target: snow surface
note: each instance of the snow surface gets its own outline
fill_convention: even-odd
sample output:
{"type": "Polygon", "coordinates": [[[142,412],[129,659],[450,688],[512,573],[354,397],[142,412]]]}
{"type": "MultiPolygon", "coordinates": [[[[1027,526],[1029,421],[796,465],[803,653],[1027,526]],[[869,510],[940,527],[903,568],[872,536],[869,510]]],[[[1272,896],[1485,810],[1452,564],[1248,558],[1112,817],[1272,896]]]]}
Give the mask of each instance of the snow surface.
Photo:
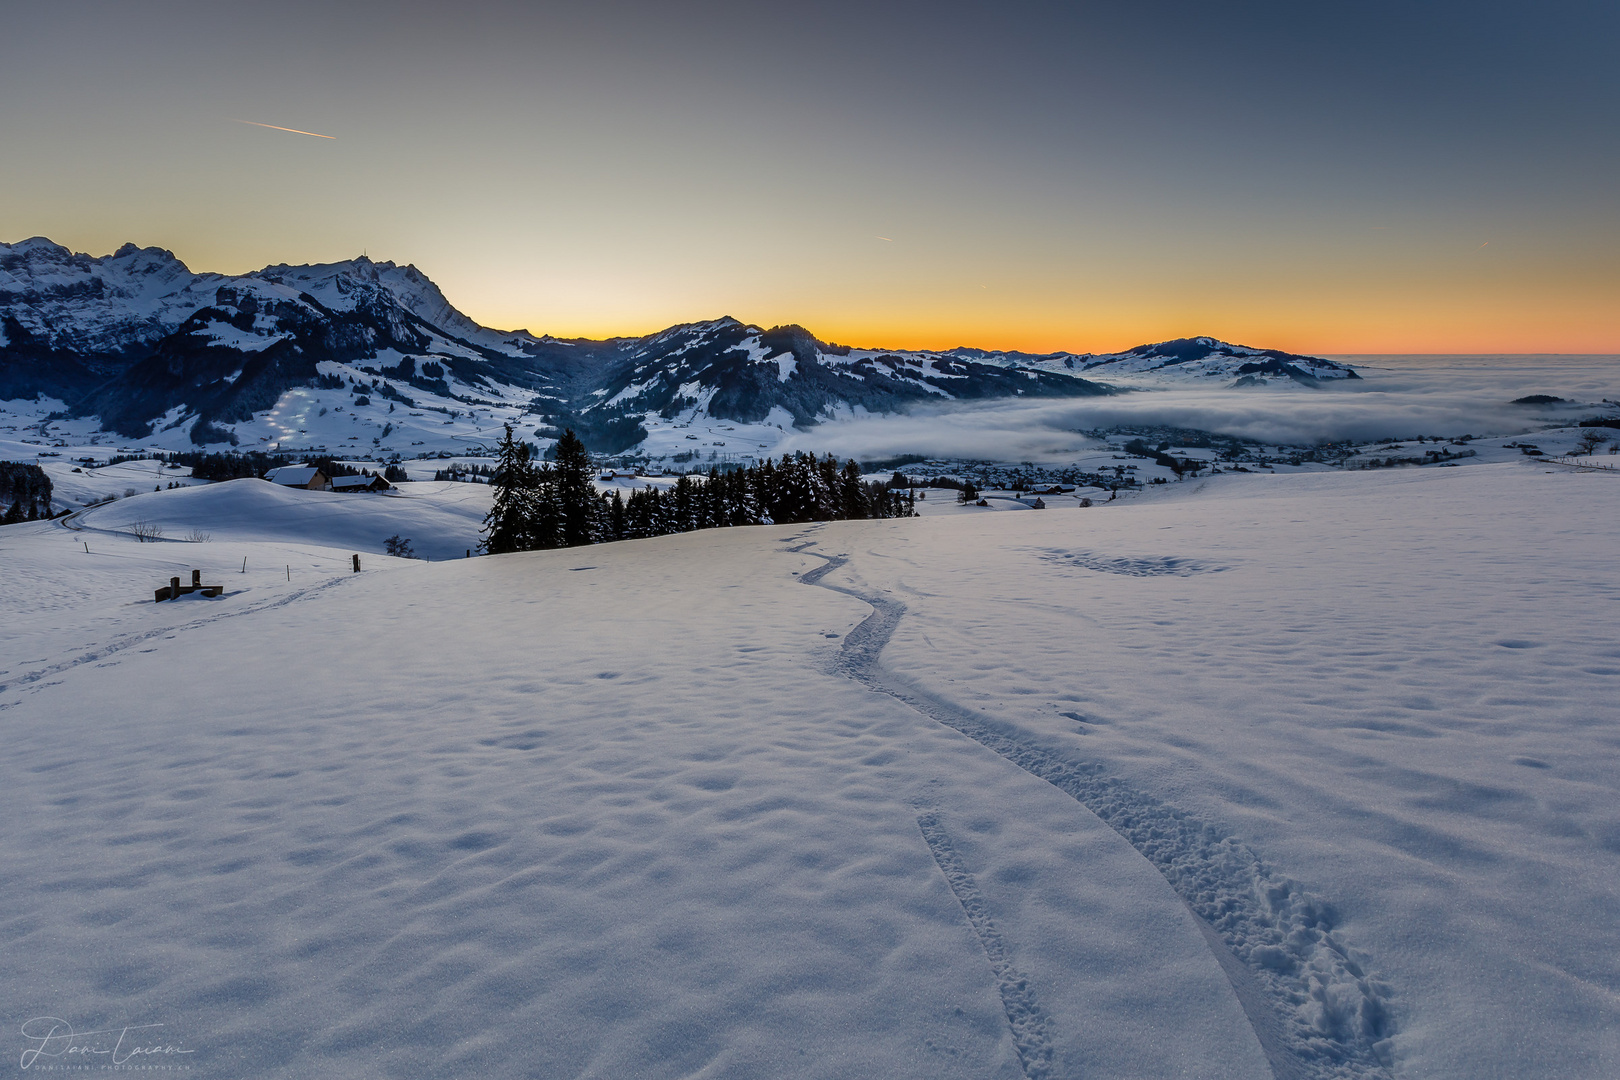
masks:
{"type": "Polygon", "coordinates": [[[147,1023],[196,1075],[1096,1077],[1610,1077],[1620,1071],[1620,763],[1614,475],[1522,460],[1460,468],[1285,476],[1223,476],[1104,508],[724,530],[573,550],[423,564],[371,555],[351,574],[348,549],[379,529],[444,539],[478,485],[420,485],[421,499],[284,491],[254,480],[142,495],[54,522],[0,528],[8,586],[0,600],[0,799],[7,1050],[63,1050],[22,1031],[25,1019],[53,1016],[83,1032],[147,1023]],[[214,532],[213,542],[141,544],[117,531],[134,515],[214,532]],[[150,590],[193,566],[228,594],[153,605],[150,590]]]}
{"type": "Polygon", "coordinates": [[[203,486],[151,492],[86,509],[75,516],[71,526],[79,532],[128,536],[137,522],[160,527],[166,540],[182,540],[195,529],[214,542],[277,541],[375,553],[382,553],[384,539],[397,535],[410,540],[416,553],[430,559],[461,558],[483,538],[479,529],[492,501],[490,489],[483,485],[442,481],[400,483],[388,492],[343,493],[292,488],[257,479],[243,479],[203,486]]]}

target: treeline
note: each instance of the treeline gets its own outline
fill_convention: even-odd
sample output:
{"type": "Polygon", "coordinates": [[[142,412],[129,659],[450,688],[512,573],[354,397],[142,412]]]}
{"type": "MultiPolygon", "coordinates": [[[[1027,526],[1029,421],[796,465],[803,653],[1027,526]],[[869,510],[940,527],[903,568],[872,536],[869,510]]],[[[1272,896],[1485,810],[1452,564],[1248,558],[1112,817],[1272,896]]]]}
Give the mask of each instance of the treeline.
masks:
{"type": "Polygon", "coordinates": [[[248,451],[241,453],[215,453],[181,452],[165,455],[163,459],[170,463],[191,467],[193,477],[214,482],[261,476],[272,469],[296,463],[296,459],[287,455],[248,451]]]}
{"type": "Polygon", "coordinates": [[[1157,447],[1150,445],[1138,438],[1125,443],[1123,450],[1130,455],[1153,460],[1158,464],[1173,471],[1179,478],[1188,472],[1195,476],[1207,463],[1189,458],[1178,459],[1165,452],[1171,447],[1168,442],[1162,443],[1157,447]]]}
{"type": "MultiPolygon", "coordinates": [[[[245,478],[258,478],[278,467],[306,463],[302,458],[286,455],[250,451],[241,453],[218,453],[178,452],[160,456],[168,463],[191,467],[193,478],[216,482],[245,478]]],[[[307,464],[317,467],[329,478],[340,476],[375,475],[372,471],[342,464],[329,457],[308,460],[307,464]]],[[[390,483],[408,480],[405,470],[397,465],[388,465],[381,473],[390,483]]]]}
{"type": "Polygon", "coordinates": [[[909,495],[880,483],[863,482],[858,464],[803,454],[724,472],[712,468],[706,480],[682,476],[670,489],[636,488],[626,500],[616,491],[604,496],[595,490],[591,462],[582,442],[570,428],[557,441],[554,463],[535,463],[527,446],[515,440],[508,425],[491,482],[494,498],[485,526],[484,550],[489,554],[573,546],[731,526],[913,516],[909,495]]]}
{"type": "Polygon", "coordinates": [[[0,462],[0,506],[7,507],[0,516],[0,524],[11,524],[51,517],[53,486],[48,476],[40,466],[34,463],[12,462],[0,462]]]}
{"type": "Polygon", "coordinates": [[[433,477],[434,481],[444,481],[478,483],[484,483],[494,476],[496,469],[488,465],[455,463],[444,469],[436,470],[433,477]]]}

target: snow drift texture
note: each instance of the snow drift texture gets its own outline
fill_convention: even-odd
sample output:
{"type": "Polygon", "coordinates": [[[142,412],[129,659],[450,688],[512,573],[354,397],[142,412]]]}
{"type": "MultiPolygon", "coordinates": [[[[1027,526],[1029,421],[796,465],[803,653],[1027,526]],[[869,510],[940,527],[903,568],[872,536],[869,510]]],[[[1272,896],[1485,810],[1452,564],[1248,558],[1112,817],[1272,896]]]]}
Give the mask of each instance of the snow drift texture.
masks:
{"type": "Polygon", "coordinates": [[[1613,1077],[1620,1058],[1615,896],[1620,868],[1613,521],[1620,489],[1606,473],[1549,473],[1530,461],[1463,468],[1288,477],[1231,476],[1106,508],[727,530],[581,549],[427,564],[372,558],[354,575],[345,549],[252,536],[240,514],[254,483],[147,494],[85,515],[89,526],[140,505],[230,538],[160,545],[42,522],[0,530],[10,581],[0,622],[0,798],[8,1053],[28,1051],[23,1021],[50,1016],[83,1032],[151,1023],[200,1075],[1035,1077],[1613,1077]],[[150,588],[194,566],[230,594],[152,605],[150,588]]]}

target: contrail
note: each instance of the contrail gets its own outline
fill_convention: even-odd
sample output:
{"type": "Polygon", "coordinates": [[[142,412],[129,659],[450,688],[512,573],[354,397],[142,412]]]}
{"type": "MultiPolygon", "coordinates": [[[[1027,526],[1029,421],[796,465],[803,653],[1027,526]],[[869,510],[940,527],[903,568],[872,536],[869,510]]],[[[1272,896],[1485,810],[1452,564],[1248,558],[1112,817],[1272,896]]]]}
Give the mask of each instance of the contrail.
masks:
{"type": "Polygon", "coordinates": [[[880,240],[884,240],[890,242],[895,242],[890,238],[879,236],[875,237],[880,240]]]}
{"type": "Polygon", "coordinates": [[[275,125],[266,124],[232,118],[232,122],[247,124],[264,128],[306,135],[326,139],[334,140],[338,137],[275,125]]]}

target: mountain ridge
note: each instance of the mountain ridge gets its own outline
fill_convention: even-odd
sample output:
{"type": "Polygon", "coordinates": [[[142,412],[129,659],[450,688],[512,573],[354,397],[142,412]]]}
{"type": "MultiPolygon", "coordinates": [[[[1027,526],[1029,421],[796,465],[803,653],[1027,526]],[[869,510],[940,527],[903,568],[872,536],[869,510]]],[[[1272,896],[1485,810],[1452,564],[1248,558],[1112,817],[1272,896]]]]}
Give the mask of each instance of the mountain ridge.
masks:
{"type": "Polygon", "coordinates": [[[65,417],[95,417],[104,429],[137,439],[188,425],[198,445],[232,441],[234,426],[264,417],[296,387],[341,389],[415,406],[417,394],[429,396],[441,412],[482,405],[535,416],[542,431],[572,425],[597,449],[617,453],[646,438],[647,422],[681,417],[807,428],[839,413],[900,413],[920,403],[1018,397],[1097,397],[1121,391],[1092,374],[1142,382],[1181,376],[1246,386],[1285,382],[1309,386],[1356,376],[1351,368],[1330,361],[1198,338],[1147,345],[1119,354],[1030,353],[976,349],[895,350],[833,345],[794,323],[766,328],[730,317],[679,324],[641,337],[570,339],[484,327],[455,307],[432,280],[413,265],[358,258],[327,264],[275,264],[244,274],[196,273],[167,249],[126,244],[107,257],[78,254],[41,236],[0,247],[0,397],[63,401],[65,417]]]}

